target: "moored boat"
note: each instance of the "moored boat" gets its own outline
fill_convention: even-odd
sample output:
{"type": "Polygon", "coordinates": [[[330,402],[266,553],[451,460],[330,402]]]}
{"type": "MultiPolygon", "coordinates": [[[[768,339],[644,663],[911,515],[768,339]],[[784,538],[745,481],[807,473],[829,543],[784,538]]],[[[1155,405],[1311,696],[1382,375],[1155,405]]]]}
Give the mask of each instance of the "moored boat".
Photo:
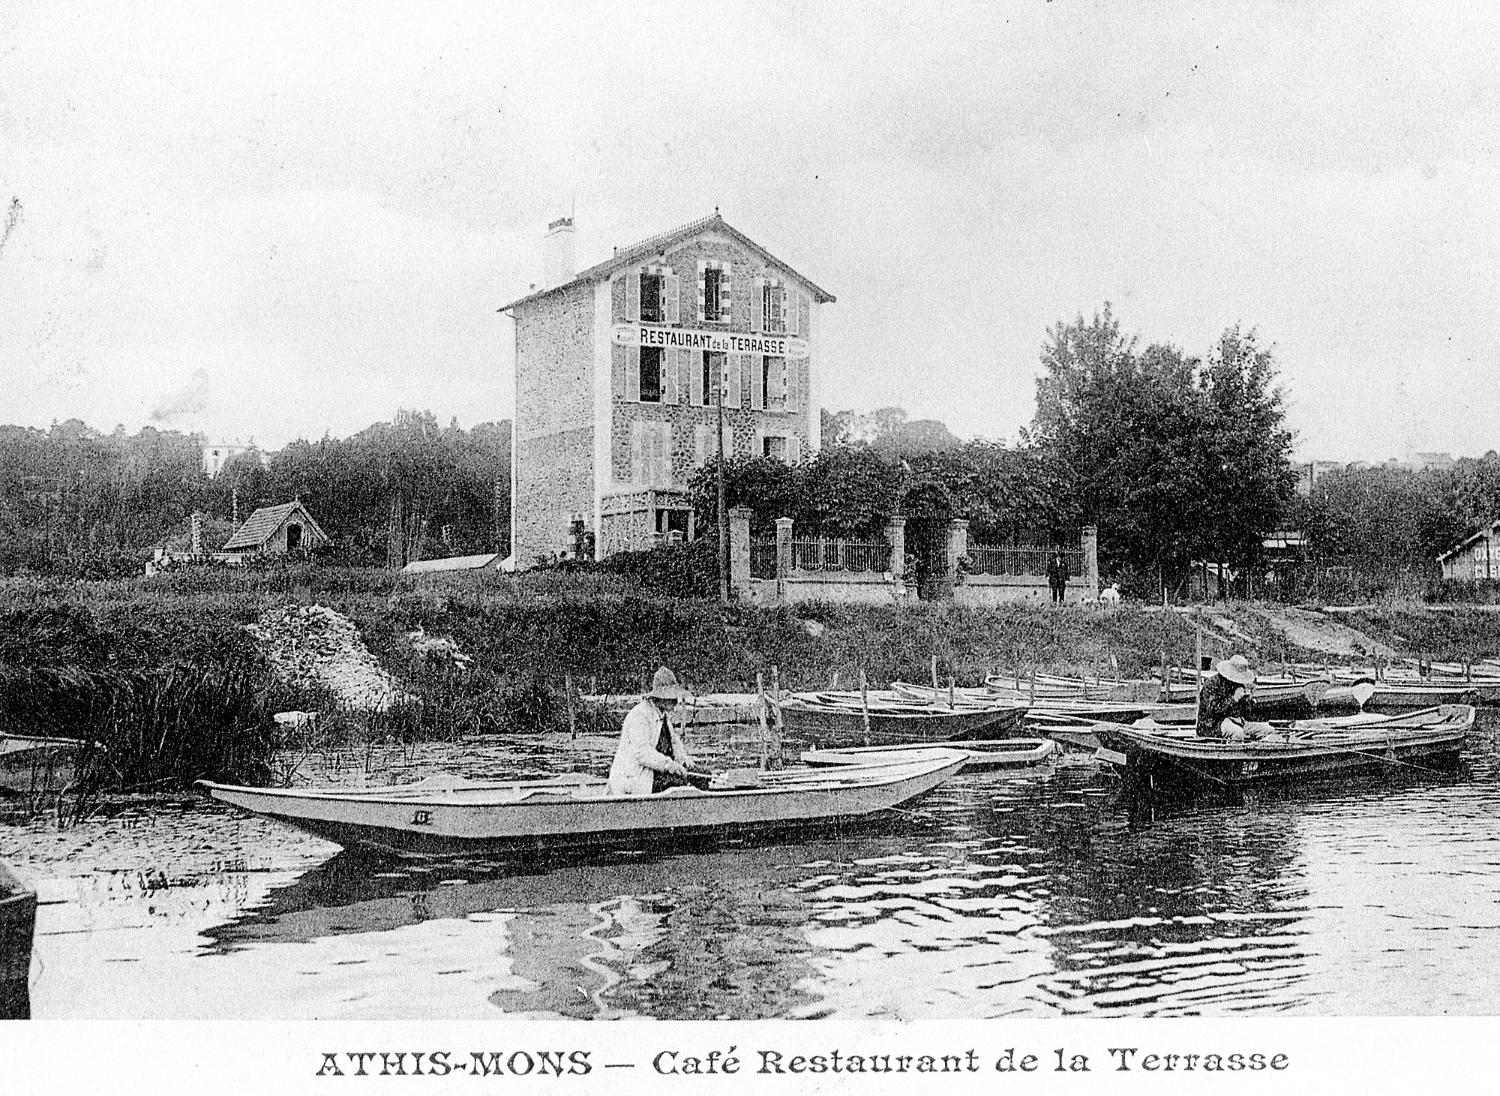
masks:
{"type": "Polygon", "coordinates": [[[875,702],[857,693],[793,694],[779,702],[783,728],[820,746],[832,748],[893,743],[937,743],[976,735],[980,730],[992,735],[1017,727],[1026,710],[1025,705],[996,699],[951,707],[914,700],[883,698],[875,702]]]}
{"type": "Polygon", "coordinates": [[[373,789],[253,788],[199,781],[215,799],[285,822],[339,843],[436,852],[469,849],[521,849],[557,846],[643,844],[666,837],[728,835],[817,824],[832,824],[871,815],[925,793],[959,771],[967,758],[957,751],[932,748],[909,757],[875,760],[835,770],[730,771],[706,789],[680,787],[648,796],[610,796],[604,781],[589,777],[498,783],[437,778],[410,785],[373,789]]]}
{"type": "Polygon", "coordinates": [[[0,734],[0,790],[24,795],[61,790],[74,782],[80,757],[86,744],[79,739],[0,734]]]}
{"type": "Polygon", "coordinates": [[[1294,722],[1259,740],[1236,743],[1198,737],[1192,728],[1100,724],[1093,729],[1100,746],[1098,756],[1131,776],[1225,787],[1320,776],[1371,767],[1427,770],[1456,758],[1476,717],[1470,705],[1443,705],[1426,710],[1383,717],[1374,715],[1294,722]]]}
{"type": "MultiPolygon", "coordinates": [[[[1045,764],[1060,752],[1057,744],[1049,739],[1029,738],[1009,738],[988,740],[961,740],[945,744],[942,748],[955,750],[965,755],[964,772],[1045,764]]],[[[881,746],[807,750],[800,755],[801,762],[813,766],[842,766],[859,763],[878,758],[897,758],[933,748],[925,744],[894,744],[881,746]]]]}
{"type": "Polygon", "coordinates": [[[29,980],[37,899],[33,890],[19,879],[8,866],[0,861],[0,1019],[25,1019],[30,1017],[29,980]]]}

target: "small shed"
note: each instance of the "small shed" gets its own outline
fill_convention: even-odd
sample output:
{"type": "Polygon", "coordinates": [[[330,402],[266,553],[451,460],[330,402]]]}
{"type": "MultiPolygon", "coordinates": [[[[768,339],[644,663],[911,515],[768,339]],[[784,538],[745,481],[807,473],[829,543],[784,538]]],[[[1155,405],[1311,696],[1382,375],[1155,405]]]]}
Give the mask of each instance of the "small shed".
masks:
{"type": "Polygon", "coordinates": [[[513,560],[508,557],[502,560],[498,553],[458,556],[409,562],[402,569],[401,574],[417,574],[460,571],[495,570],[513,571],[513,560]]]}
{"type": "Polygon", "coordinates": [[[1437,558],[1444,579],[1466,581],[1487,581],[1500,580],[1500,520],[1487,525],[1437,558]]]}
{"type": "Polygon", "coordinates": [[[308,552],[328,544],[329,540],[303,504],[298,501],[257,509],[224,545],[222,552],[236,556],[275,555],[308,552]]]}

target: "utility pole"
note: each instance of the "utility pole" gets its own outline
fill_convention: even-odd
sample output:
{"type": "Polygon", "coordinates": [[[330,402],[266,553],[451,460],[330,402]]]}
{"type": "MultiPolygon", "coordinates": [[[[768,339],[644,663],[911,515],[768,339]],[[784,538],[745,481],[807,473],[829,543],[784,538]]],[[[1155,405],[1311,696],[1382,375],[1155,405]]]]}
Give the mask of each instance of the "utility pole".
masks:
{"type": "Polygon", "coordinates": [[[724,398],[726,359],[724,366],[720,368],[716,386],[717,422],[718,420],[716,477],[717,503],[719,596],[722,604],[726,604],[730,601],[729,584],[729,574],[730,568],[728,523],[725,496],[724,398]]]}

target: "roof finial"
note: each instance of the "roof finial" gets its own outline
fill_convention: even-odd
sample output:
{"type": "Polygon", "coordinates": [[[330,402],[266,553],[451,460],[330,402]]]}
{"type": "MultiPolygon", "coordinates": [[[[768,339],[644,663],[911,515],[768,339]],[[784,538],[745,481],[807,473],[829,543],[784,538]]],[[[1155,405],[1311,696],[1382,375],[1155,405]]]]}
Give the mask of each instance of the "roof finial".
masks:
{"type": "Polygon", "coordinates": [[[715,217],[720,216],[720,210],[718,205],[716,204],[714,208],[714,213],[715,217]]]}

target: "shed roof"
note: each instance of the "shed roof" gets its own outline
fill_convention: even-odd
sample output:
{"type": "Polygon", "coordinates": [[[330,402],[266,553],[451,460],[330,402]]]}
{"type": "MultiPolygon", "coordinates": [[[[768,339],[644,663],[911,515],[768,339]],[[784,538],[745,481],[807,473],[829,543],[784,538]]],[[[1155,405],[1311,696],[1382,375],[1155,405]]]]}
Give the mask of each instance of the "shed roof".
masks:
{"type": "Polygon", "coordinates": [[[498,559],[498,553],[491,553],[448,557],[410,562],[404,566],[401,573],[412,574],[477,569],[483,569],[493,566],[498,559]]]}
{"type": "Polygon", "coordinates": [[[1497,528],[1500,528],[1500,521],[1488,524],[1452,548],[1437,557],[1437,562],[1441,563],[1456,555],[1479,541],[1495,535],[1497,528]]]}
{"type": "Polygon", "coordinates": [[[326,541],[327,537],[300,501],[296,501],[257,509],[223,546],[224,551],[261,547],[269,540],[289,517],[298,511],[317,536],[326,541]]]}
{"type": "Polygon", "coordinates": [[[570,281],[529,294],[502,306],[498,311],[506,312],[518,306],[580,284],[593,282],[608,276],[620,268],[659,254],[666,249],[700,234],[712,231],[727,235],[766,261],[781,267],[808,286],[819,303],[833,303],[836,298],[727,223],[717,211],[713,214],[623,248],[618,248],[610,259],[588,268],[574,276],[570,281]]]}

